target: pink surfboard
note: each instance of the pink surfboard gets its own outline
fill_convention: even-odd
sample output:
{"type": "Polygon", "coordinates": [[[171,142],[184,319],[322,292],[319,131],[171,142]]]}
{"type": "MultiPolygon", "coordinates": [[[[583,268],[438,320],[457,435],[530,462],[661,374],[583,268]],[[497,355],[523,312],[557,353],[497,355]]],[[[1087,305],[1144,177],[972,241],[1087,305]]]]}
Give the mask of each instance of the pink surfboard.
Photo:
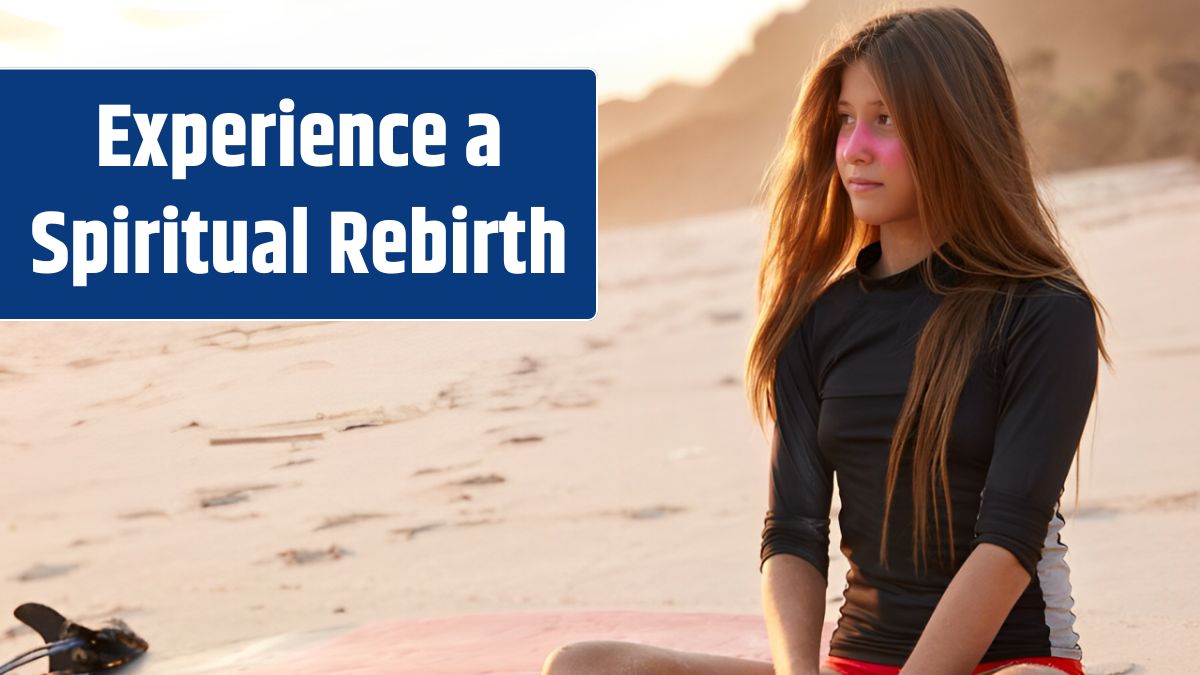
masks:
{"type": "MultiPolygon", "coordinates": [[[[538,675],[546,657],[559,645],[580,640],[626,640],[675,649],[771,661],[764,619],[754,614],[576,610],[572,611],[524,611],[397,619],[356,627],[283,635],[183,657],[158,659],[152,649],[125,672],[160,673],[164,675],[200,675],[220,673],[251,675],[311,675],[335,673],[410,675],[538,675]]],[[[826,622],[822,638],[822,660],[835,624],[826,622]]]]}

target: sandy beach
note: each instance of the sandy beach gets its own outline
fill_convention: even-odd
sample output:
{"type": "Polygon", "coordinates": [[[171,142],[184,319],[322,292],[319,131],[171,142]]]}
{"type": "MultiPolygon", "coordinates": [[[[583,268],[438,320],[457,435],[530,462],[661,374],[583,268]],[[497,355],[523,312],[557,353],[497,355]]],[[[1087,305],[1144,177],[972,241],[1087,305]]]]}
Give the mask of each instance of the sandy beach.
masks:
{"type": "MultiPolygon", "coordinates": [[[[661,611],[761,613],[758,542],[766,503],[767,443],[750,418],[742,385],[743,356],[753,323],[753,284],[764,228],[763,216],[750,209],[601,233],[599,311],[592,322],[7,322],[0,331],[0,473],[3,556],[0,660],[40,642],[8,613],[21,601],[43,602],[86,624],[119,615],[150,641],[154,654],[172,656],[284,633],[415,617],[514,610],[649,609],[661,611]]],[[[1085,432],[1078,511],[1072,473],[1062,507],[1084,660],[1089,673],[1187,673],[1200,620],[1200,584],[1194,571],[1200,551],[1200,454],[1190,425],[1200,407],[1200,307],[1193,255],[1200,245],[1200,164],[1180,159],[1059,174],[1047,188],[1081,272],[1108,311],[1115,372],[1102,368],[1098,405],[1085,432]]],[[[834,530],[826,620],[835,620],[846,566],[834,530]]]]}

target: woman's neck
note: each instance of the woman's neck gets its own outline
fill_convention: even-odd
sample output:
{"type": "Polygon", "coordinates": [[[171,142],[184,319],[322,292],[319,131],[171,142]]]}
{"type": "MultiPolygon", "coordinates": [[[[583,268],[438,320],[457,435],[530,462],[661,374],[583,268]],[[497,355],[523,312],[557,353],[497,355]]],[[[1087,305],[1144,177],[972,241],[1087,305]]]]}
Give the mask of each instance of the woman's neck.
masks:
{"type": "Polygon", "coordinates": [[[869,276],[876,278],[887,277],[909,268],[925,259],[932,253],[933,249],[920,227],[911,225],[902,225],[898,223],[880,227],[881,256],[868,272],[869,276]]]}

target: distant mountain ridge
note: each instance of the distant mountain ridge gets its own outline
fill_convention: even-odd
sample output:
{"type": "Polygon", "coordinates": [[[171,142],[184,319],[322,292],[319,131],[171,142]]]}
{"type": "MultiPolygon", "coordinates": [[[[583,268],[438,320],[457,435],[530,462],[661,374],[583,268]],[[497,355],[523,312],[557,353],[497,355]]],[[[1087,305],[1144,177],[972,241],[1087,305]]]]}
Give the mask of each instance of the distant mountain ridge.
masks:
{"type": "MultiPolygon", "coordinates": [[[[1146,4],[1121,0],[964,0],[956,3],[983,21],[1012,67],[1023,122],[1041,168],[1055,171],[1185,154],[1200,155],[1200,130],[1193,122],[1200,112],[1200,40],[1195,39],[1195,26],[1200,25],[1200,3],[1190,0],[1158,0],[1146,4]]],[[[837,41],[839,24],[851,30],[884,4],[867,0],[811,0],[805,7],[778,15],[756,32],[751,51],[736,56],[707,86],[665,84],[638,101],[613,100],[600,105],[600,221],[606,227],[652,222],[750,205],[765,170],[779,147],[806,68],[827,45],[837,41]]],[[[930,5],[906,1],[905,6],[930,5]]]]}

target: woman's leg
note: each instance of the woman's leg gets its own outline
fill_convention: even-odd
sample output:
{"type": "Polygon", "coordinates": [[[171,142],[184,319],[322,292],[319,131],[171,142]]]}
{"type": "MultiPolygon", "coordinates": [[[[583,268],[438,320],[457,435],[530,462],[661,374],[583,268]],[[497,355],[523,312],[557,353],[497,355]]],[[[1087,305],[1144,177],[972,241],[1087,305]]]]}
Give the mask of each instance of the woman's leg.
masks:
{"type": "Polygon", "coordinates": [[[541,675],[578,675],[591,674],[638,675],[775,675],[771,662],[725,656],[681,651],[626,641],[594,640],[569,643],[557,648],[548,656],[543,665],[541,675]]]}

